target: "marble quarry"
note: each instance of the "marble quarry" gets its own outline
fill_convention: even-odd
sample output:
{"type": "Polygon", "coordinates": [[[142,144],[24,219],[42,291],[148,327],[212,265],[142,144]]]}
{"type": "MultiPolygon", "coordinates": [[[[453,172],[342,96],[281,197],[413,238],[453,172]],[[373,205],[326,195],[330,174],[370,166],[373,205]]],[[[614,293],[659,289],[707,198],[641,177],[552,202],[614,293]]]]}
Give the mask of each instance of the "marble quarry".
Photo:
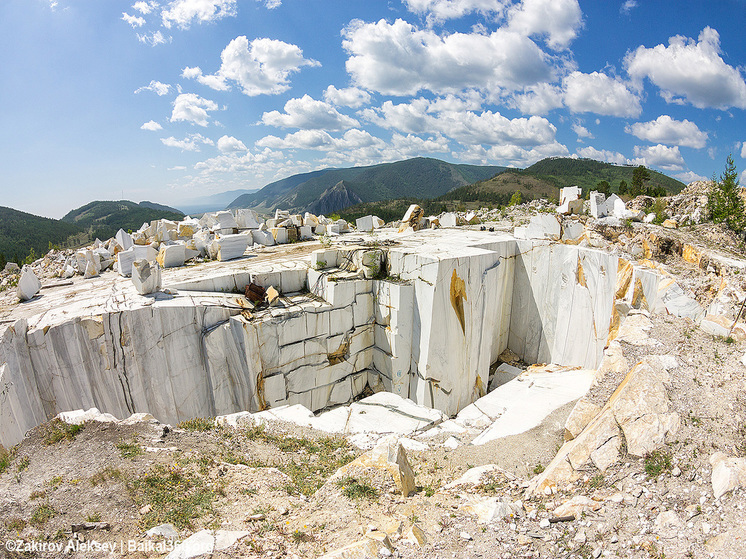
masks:
{"type": "MultiPolygon", "coordinates": [[[[159,267],[144,258],[132,261],[134,280],[112,273],[48,291],[16,307],[9,320],[0,325],[0,444],[13,446],[30,429],[64,411],[95,408],[120,418],[147,411],[165,422],[301,405],[314,413],[348,403],[369,387],[375,392],[385,391],[453,417],[488,393],[491,366],[507,348],[527,363],[552,363],[584,371],[597,368],[608,340],[632,307],[661,308],[685,316],[702,312],[656,269],[631,264],[607,252],[560,241],[542,231],[547,224],[537,221],[538,239],[524,231],[521,239],[506,233],[458,229],[424,229],[403,234],[378,228],[373,238],[360,233],[314,251],[277,253],[276,259],[248,255],[229,262],[214,261],[186,268],[159,267]],[[242,294],[250,283],[281,293],[276,306],[256,307],[242,294]]],[[[220,215],[214,225],[227,231],[222,245],[210,248],[219,254],[237,250],[228,216],[220,215]]],[[[181,260],[182,254],[163,253],[161,261],[181,260]]],[[[242,223],[254,217],[240,214],[242,223]]]]}

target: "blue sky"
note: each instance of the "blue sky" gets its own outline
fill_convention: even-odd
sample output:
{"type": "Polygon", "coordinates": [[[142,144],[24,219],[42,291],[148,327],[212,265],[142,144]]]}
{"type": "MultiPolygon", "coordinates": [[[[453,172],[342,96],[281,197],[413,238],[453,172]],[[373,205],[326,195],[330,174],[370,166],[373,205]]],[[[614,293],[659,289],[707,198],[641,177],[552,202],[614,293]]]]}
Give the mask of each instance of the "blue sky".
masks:
{"type": "Polygon", "coordinates": [[[732,152],[740,172],[746,167],[746,38],[746,2],[742,0],[687,1],[487,0],[137,0],[3,0],[0,4],[0,204],[55,218],[94,199],[150,200],[176,206],[191,198],[241,188],[255,188],[286,176],[325,167],[364,165],[425,155],[454,162],[524,167],[548,156],[579,156],[619,163],[644,164],[687,182],[722,172],[726,156],[732,152]]]}

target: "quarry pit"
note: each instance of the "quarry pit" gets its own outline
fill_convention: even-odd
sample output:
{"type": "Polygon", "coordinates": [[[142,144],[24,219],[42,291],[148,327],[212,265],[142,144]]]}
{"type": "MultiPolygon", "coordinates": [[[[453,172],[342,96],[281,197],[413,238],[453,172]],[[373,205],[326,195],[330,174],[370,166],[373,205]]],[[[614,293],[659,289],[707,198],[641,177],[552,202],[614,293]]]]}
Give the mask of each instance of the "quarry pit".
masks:
{"type": "Polygon", "coordinates": [[[400,235],[392,230],[343,236],[332,246],[308,243],[227,262],[216,262],[165,270],[161,292],[140,296],[128,280],[111,273],[90,281],[44,290],[41,296],[14,308],[0,326],[0,374],[4,395],[0,408],[1,444],[12,447],[30,429],[63,411],[94,408],[120,418],[145,411],[172,425],[191,418],[259,411],[300,404],[313,413],[350,403],[367,390],[386,391],[452,417],[488,393],[491,367],[507,348],[526,363],[559,364],[573,370],[596,370],[610,335],[633,305],[687,307],[654,268],[634,265],[607,252],[569,243],[518,238],[507,233],[463,229],[424,230],[412,235],[400,235]],[[282,295],[278,306],[255,310],[243,295],[248,284],[276,288],[282,295]]]}

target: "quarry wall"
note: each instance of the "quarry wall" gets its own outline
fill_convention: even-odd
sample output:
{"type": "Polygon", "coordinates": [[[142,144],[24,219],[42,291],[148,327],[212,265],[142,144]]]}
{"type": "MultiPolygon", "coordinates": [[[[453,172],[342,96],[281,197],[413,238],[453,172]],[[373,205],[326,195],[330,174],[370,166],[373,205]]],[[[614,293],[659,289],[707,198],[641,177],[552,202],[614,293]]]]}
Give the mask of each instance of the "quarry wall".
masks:
{"type": "Polygon", "coordinates": [[[195,279],[186,274],[167,285],[173,292],[144,298],[125,286],[113,300],[94,308],[61,307],[44,319],[20,319],[4,330],[0,344],[0,442],[7,446],[19,441],[26,431],[62,411],[94,407],[119,417],[146,410],[165,422],[299,403],[314,411],[350,401],[367,386],[392,392],[452,415],[486,393],[490,366],[507,347],[528,362],[550,362],[593,368],[599,363],[612,320],[619,259],[601,251],[558,243],[476,235],[457,241],[425,236],[420,243],[382,248],[356,247],[325,249],[308,262],[277,262],[254,267],[248,259],[246,268],[195,279]],[[285,305],[256,312],[245,309],[236,294],[251,282],[281,289],[285,305]],[[372,260],[387,267],[372,280],[337,267],[373,251],[381,253],[372,260]]]}

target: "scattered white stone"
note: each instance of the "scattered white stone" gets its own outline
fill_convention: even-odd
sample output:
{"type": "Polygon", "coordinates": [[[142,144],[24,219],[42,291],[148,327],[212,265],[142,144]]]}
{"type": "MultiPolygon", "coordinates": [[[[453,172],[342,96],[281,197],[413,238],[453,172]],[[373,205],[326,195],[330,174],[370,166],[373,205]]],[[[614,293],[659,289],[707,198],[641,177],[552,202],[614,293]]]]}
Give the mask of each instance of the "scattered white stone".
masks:
{"type": "Polygon", "coordinates": [[[213,530],[201,530],[185,540],[173,549],[166,557],[166,559],[190,559],[199,555],[208,554],[230,548],[240,540],[248,536],[251,532],[243,531],[213,530]]]}
{"type": "Polygon", "coordinates": [[[16,293],[21,301],[26,301],[31,299],[38,294],[41,289],[41,283],[30,267],[24,267],[18,282],[16,293]]]}

